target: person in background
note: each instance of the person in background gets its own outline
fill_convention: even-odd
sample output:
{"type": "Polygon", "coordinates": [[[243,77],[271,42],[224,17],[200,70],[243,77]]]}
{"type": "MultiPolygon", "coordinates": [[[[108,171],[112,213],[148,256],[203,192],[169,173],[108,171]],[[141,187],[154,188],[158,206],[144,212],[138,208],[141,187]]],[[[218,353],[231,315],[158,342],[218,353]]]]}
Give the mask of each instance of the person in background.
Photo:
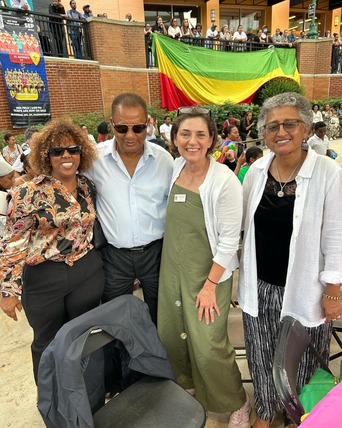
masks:
{"type": "Polygon", "coordinates": [[[15,171],[12,166],[1,157],[0,158],[0,239],[2,238],[6,222],[7,204],[7,193],[10,188],[14,185],[15,175],[15,171]]]}
{"type": "Polygon", "coordinates": [[[131,13],[127,13],[125,17],[125,21],[127,22],[131,22],[132,21],[132,17],[131,13]]]}
{"type": "Polygon", "coordinates": [[[217,25],[214,23],[212,23],[211,26],[212,27],[208,29],[206,33],[206,39],[208,39],[205,43],[205,47],[209,48],[213,48],[214,44],[214,41],[219,39],[220,36],[218,31],[217,30],[217,25]]]}
{"type": "Polygon", "coordinates": [[[67,54],[67,51],[65,39],[65,35],[63,25],[63,18],[67,17],[64,6],[57,0],[53,0],[52,4],[49,5],[48,13],[56,17],[49,17],[49,25],[53,36],[52,45],[53,50],[52,53],[58,56],[62,57],[67,54]]]}
{"type": "Polygon", "coordinates": [[[232,112],[228,112],[227,115],[227,119],[223,122],[222,129],[222,133],[224,132],[224,128],[225,128],[228,126],[233,126],[238,127],[240,123],[240,119],[234,118],[234,114],[232,112]]]}
{"type": "Polygon", "coordinates": [[[102,301],[106,302],[121,295],[132,293],[135,280],[139,279],[143,292],[145,301],[148,305],[153,322],[157,324],[157,305],[160,261],[165,222],[166,205],[173,164],[172,156],[160,146],[146,141],[147,130],[147,107],[145,101],[135,93],[125,93],[117,96],[112,103],[112,121],[114,129],[114,139],[106,141],[98,145],[99,157],[87,174],[97,185],[97,211],[108,245],[101,249],[106,277],[106,283],[102,301]]]}
{"type": "Polygon", "coordinates": [[[31,9],[27,1],[28,0],[10,0],[10,7],[13,8],[25,10],[31,10],[31,9]]]}
{"type": "Polygon", "coordinates": [[[4,134],[4,139],[7,144],[8,145],[4,147],[2,151],[2,155],[6,162],[7,162],[11,165],[13,165],[17,158],[17,157],[21,155],[23,151],[21,147],[17,144],[16,143],[16,139],[14,135],[9,132],[4,134]]]}
{"type": "Polygon", "coordinates": [[[259,37],[255,34],[253,32],[253,28],[250,24],[247,28],[247,32],[246,34],[248,43],[249,42],[259,42],[259,37]]]}
{"type": "Polygon", "coordinates": [[[202,25],[199,23],[197,23],[195,29],[193,30],[193,34],[195,38],[202,38],[202,25]]]}
{"type": "MultiPolygon", "coordinates": [[[[283,408],[273,381],[272,370],[274,355],[281,319],[287,315],[291,315],[305,326],[311,337],[311,342],[327,364],[329,359],[329,350],[333,320],[341,317],[340,289],[342,278],[342,168],[326,156],[319,156],[305,142],[312,125],[312,111],[309,101],[297,93],[283,93],[265,100],[258,118],[258,131],[264,138],[270,153],[254,162],[247,173],[243,184],[244,200],[244,236],[240,265],[238,302],[242,309],[247,359],[254,387],[255,408],[257,416],[252,428],[265,428],[270,426],[273,416],[283,408]]],[[[309,381],[319,363],[308,347],[300,363],[297,381],[298,390],[309,381]]],[[[294,426],[285,414],[285,427],[294,426]]]]}
{"type": "Polygon", "coordinates": [[[193,33],[191,27],[190,29],[189,21],[188,19],[184,19],[182,22],[181,29],[182,37],[193,37],[193,33]]]}
{"type": "Polygon", "coordinates": [[[93,15],[93,14],[90,8],[90,5],[84,5],[83,8],[83,17],[84,19],[88,19],[94,16],[93,15]]]}
{"type": "Polygon", "coordinates": [[[177,18],[172,18],[169,25],[167,34],[169,35],[167,36],[174,38],[174,39],[178,39],[183,36],[180,28],[178,25],[178,21],[177,18]]]}
{"type": "Polygon", "coordinates": [[[319,122],[314,123],[314,135],[309,138],[307,142],[310,147],[317,153],[321,155],[326,155],[330,156],[329,153],[329,140],[326,134],[326,125],[323,121],[319,121],[319,122]]]}
{"type": "MultiPolygon", "coordinates": [[[[74,59],[83,59],[84,57],[83,47],[82,34],[82,30],[79,23],[74,21],[67,21],[68,34],[74,51],[74,59]]],[[[83,20],[83,15],[76,10],[76,0],[70,0],[69,4],[70,4],[71,9],[67,11],[67,17],[74,20],[83,20]]]]}
{"type": "Polygon", "coordinates": [[[331,119],[332,113],[330,105],[328,103],[324,105],[322,109],[322,114],[323,120],[326,125],[326,132],[329,139],[330,141],[332,138],[332,132],[333,132],[332,128],[331,119]]]}
{"type": "Polygon", "coordinates": [[[237,167],[234,171],[238,178],[241,183],[242,185],[246,174],[250,167],[255,161],[263,156],[263,152],[261,148],[260,148],[256,146],[248,148],[238,159],[237,162],[237,167]]]}
{"type": "Polygon", "coordinates": [[[165,235],[163,245],[158,306],[158,331],[162,342],[166,349],[178,383],[195,396],[207,411],[223,413],[232,411],[228,427],[242,427],[249,428],[249,416],[251,409],[249,399],[242,385],[241,376],[235,360],[235,353],[227,334],[227,326],[232,286],[232,274],[238,265],[237,254],[242,213],[242,195],[241,186],[233,173],[210,157],[209,153],[217,142],[217,131],[214,121],[209,114],[205,114],[194,107],[190,113],[182,113],[182,107],[172,129],[171,137],[181,156],[175,162],[167,210],[165,235]]]}
{"type": "Polygon", "coordinates": [[[230,34],[228,25],[223,25],[220,32],[220,40],[224,40],[227,41],[231,40],[231,34],[230,34]]]}
{"type": "Polygon", "coordinates": [[[319,111],[319,106],[318,104],[314,104],[312,107],[313,113],[313,123],[320,122],[324,121],[323,120],[322,114],[320,110],[319,111]]]}
{"type": "Polygon", "coordinates": [[[248,111],[246,112],[245,112],[244,116],[240,124],[239,131],[240,136],[242,141],[244,141],[248,138],[254,139],[258,138],[258,134],[256,130],[256,122],[253,118],[253,113],[249,111],[248,111]]]}
{"type": "Polygon", "coordinates": [[[147,68],[153,68],[154,64],[154,59],[152,51],[152,38],[151,33],[152,35],[152,29],[150,24],[149,23],[145,23],[144,31],[145,43],[146,63],[147,68]]]}
{"type": "Polygon", "coordinates": [[[305,32],[304,30],[300,32],[300,35],[299,40],[305,40],[307,39],[307,35],[306,30],[305,32]]]}
{"type": "Polygon", "coordinates": [[[97,144],[95,139],[93,135],[88,132],[88,127],[84,124],[80,124],[80,128],[82,129],[89,140],[96,145],[97,144]]]}
{"type": "Polygon", "coordinates": [[[14,185],[21,185],[26,182],[30,181],[34,178],[36,174],[35,172],[30,165],[29,160],[29,154],[24,154],[23,152],[20,157],[21,162],[23,166],[23,174],[18,177],[16,177],[14,181],[14,185]]]}
{"type": "Polygon", "coordinates": [[[163,35],[167,35],[167,31],[163,22],[162,17],[158,16],[157,16],[155,25],[152,28],[152,32],[163,35]]]}
{"type": "Polygon", "coordinates": [[[297,43],[296,30],[294,29],[292,29],[290,34],[287,37],[287,41],[289,44],[289,46],[294,47],[297,43]]]}
{"type": "Polygon", "coordinates": [[[0,288],[1,294],[0,307],[10,317],[17,322],[17,311],[24,307],[26,316],[34,334],[31,349],[32,353],[34,377],[37,384],[39,361],[44,350],[53,339],[58,330],[68,321],[99,305],[104,287],[104,276],[102,260],[92,245],[95,210],[87,179],[81,174],[89,168],[97,155],[96,149],[79,127],[69,122],[60,119],[50,121],[39,133],[35,134],[31,142],[30,163],[37,174],[35,178],[11,190],[6,225],[3,238],[0,242],[0,288]]]}
{"type": "Polygon", "coordinates": [[[339,119],[337,115],[337,111],[335,107],[332,107],[331,110],[331,116],[330,120],[331,130],[331,138],[332,140],[336,140],[339,137],[340,133],[340,128],[339,119]]]}
{"type": "Polygon", "coordinates": [[[110,123],[104,121],[99,124],[97,128],[98,135],[97,140],[98,143],[108,140],[110,140],[112,137],[111,129],[110,127],[110,123]]]}
{"type": "Polygon", "coordinates": [[[26,129],[24,135],[25,141],[21,146],[22,151],[23,149],[23,153],[19,155],[13,164],[13,168],[19,173],[22,173],[23,169],[23,164],[21,160],[21,156],[22,154],[27,155],[30,153],[30,143],[31,139],[35,133],[39,132],[38,128],[34,126],[32,126],[26,129]]]}
{"type": "Polygon", "coordinates": [[[165,116],[164,117],[164,122],[160,127],[159,131],[161,136],[165,142],[167,147],[170,147],[171,143],[171,137],[172,121],[171,116],[167,115],[165,116]]]}
{"type": "Polygon", "coordinates": [[[273,36],[273,43],[277,45],[280,44],[282,44],[282,35],[279,33],[281,33],[280,28],[276,28],[275,34],[273,36]]]}

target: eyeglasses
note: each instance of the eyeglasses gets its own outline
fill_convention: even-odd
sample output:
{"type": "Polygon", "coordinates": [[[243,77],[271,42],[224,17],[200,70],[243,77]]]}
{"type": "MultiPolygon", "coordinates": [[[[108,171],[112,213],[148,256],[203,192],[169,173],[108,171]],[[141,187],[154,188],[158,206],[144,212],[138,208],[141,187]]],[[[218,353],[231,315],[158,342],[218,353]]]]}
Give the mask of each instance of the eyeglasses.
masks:
{"type": "Polygon", "coordinates": [[[197,113],[198,114],[209,115],[211,118],[211,110],[207,108],[203,107],[189,106],[185,106],[187,107],[182,107],[178,108],[177,113],[177,117],[183,114],[197,113]]]}
{"type": "Polygon", "coordinates": [[[305,123],[301,120],[293,119],[282,123],[272,122],[268,124],[264,125],[264,130],[269,133],[275,133],[279,131],[280,130],[280,126],[282,125],[285,131],[290,133],[295,131],[298,127],[300,123],[305,123]]]}
{"type": "Polygon", "coordinates": [[[128,129],[132,129],[132,130],[135,134],[139,134],[144,131],[147,127],[147,125],[145,124],[136,124],[132,125],[120,124],[114,124],[114,129],[120,134],[126,134],[128,131],[128,129]]]}
{"type": "Polygon", "coordinates": [[[75,146],[64,147],[58,146],[60,147],[52,147],[48,149],[48,154],[53,157],[58,157],[63,155],[65,151],[65,150],[71,155],[81,154],[82,150],[82,146],[80,145],[73,145],[75,146]]]}

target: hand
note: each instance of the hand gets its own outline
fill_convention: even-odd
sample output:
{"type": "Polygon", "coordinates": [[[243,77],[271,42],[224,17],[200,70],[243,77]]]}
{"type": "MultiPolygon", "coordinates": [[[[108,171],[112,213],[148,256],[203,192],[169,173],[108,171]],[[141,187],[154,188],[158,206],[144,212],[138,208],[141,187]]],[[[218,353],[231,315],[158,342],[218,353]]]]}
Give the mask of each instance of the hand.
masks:
{"type": "Polygon", "coordinates": [[[340,300],[331,300],[323,297],[322,300],[322,317],[325,318],[325,322],[328,323],[341,317],[341,304],[340,300]]]}
{"type": "Polygon", "coordinates": [[[199,293],[196,299],[196,306],[198,309],[198,320],[202,321],[204,314],[205,321],[208,326],[210,321],[214,324],[215,318],[215,311],[219,317],[220,316],[220,312],[219,308],[216,303],[216,285],[211,283],[207,280],[199,293]]]}
{"type": "Polygon", "coordinates": [[[14,296],[12,297],[4,297],[0,299],[0,305],[5,314],[11,318],[15,321],[18,321],[17,317],[16,310],[21,311],[22,309],[22,305],[18,298],[14,296]]]}
{"type": "Polygon", "coordinates": [[[238,157],[237,164],[241,167],[246,161],[246,156],[245,152],[242,152],[242,153],[239,158],[238,157]]]}

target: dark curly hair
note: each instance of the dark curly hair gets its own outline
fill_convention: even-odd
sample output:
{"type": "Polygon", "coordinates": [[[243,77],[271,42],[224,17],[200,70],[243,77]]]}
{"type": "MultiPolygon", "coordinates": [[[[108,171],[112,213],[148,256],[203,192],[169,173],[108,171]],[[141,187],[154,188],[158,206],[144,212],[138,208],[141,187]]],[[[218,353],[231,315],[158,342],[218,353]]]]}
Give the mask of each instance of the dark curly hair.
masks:
{"type": "Polygon", "coordinates": [[[61,146],[65,143],[82,146],[82,150],[78,172],[81,173],[88,170],[97,156],[97,150],[95,145],[88,138],[80,128],[69,120],[61,119],[53,119],[39,131],[33,135],[30,144],[30,164],[37,174],[51,175],[52,168],[48,152],[48,148],[61,146]]]}

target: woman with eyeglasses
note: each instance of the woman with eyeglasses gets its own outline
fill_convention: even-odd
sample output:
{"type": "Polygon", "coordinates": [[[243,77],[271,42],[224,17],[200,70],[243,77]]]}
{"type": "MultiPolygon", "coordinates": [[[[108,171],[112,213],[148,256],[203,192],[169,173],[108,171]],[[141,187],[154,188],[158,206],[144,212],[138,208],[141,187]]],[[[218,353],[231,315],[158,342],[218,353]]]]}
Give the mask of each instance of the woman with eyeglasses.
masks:
{"type": "MultiPolygon", "coordinates": [[[[238,300],[243,312],[247,358],[254,387],[255,405],[257,416],[252,428],[269,428],[273,417],[282,407],[273,382],[272,371],[273,360],[281,319],[288,315],[297,319],[307,328],[314,346],[328,364],[332,321],[341,318],[340,287],[342,280],[342,171],[340,166],[328,157],[318,155],[305,143],[312,124],[312,112],[310,103],[301,95],[294,93],[284,93],[268,99],[262,107],[258,120],[258,132],[272,152],[253,163],[246,175],[243,186],[244,198],[244,237],[240,267],[238,300]]],[[[318,365],[318,362],[308,349],[299,367],[298,389],[307,383],[318,365]]],[[[285,426],[294,427],[293,423],[285,416],[285,426]]]]}
{"type": "Polygon", "coordinates": [[[174,39],[178,39],[183,36],[180,28],[178,25],[178,21],[177,18],[172,18],[170,22],[170,24],[168,28],[168,36],[174,38],[174,39]]]}
{"type": "Polygon", "coordinates": [[[32,353],[34,377],[37,384],[38,368],[41,355],[63,324],[95,307],[99,304],[104,288],[104,275],[101,258],[93,248],[92,242],[95,211],[88,180],[81,173],[89,169],[97,154],[96,149],[78,126],[63,120],[53,120],[34,136],[31,142],[30,163],[36,173],[36,177],[11,191],[6,225],[3,238],[0,242],[0,260],[1,307],[8,316],[17,321],[17,310],[21,311],[23,305],[28,320],[33,330],[34,336],[31,348],[32,353]]]}
{"type": "Polygon", "coordinates": [[[207,411],[223,413],[232,412],[228,427],[249,427],[250,402],[241,383],[241,376],[235,360],[235,353],[227,334],[227,325],[232,287],[232,275],[238,264],[237,253],[242,215],[242,189],[237,177],[229,169],[215,161],[209,154],[217,142],[217,132],[214,120],[201,109],[190,108],[190,111],[181,109],[171,131],[171,139],[180,155],[175,161],[167,209],[159,285],[158,312],[158,330],[176,375],[177,381],[182,387],[195,395],[207,411]]]}

